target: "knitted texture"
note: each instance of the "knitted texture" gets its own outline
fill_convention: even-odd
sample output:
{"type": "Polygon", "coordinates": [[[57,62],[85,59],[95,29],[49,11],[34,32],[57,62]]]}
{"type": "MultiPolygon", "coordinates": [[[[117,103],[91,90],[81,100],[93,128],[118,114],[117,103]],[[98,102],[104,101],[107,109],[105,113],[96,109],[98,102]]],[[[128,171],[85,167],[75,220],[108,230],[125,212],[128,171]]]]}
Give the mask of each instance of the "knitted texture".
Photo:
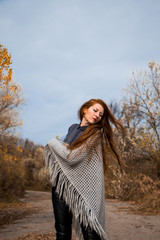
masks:
{"type": "Polygon", "coordinates": [[[104,185],[104,173],[101,146],[102,145],[98,144],[98,151],[93,151],[91,159],[89,157],[89,153],[87,149],[87,145],[83,145],[77,149],[70,152],[67,148],[64,143],[57,139],[53,137],[48,143],[45,148],[45,154],[46,166],[49,167],[50,175],[50,181],[53,187],[56,183],[57,175],[59,172],[59,178],[57,186],[56,191],[64,200],[69,207],[72,212],[74,220],[74,226],[76,231],[81,239],[83,239],[80,226],[81,222],[86,228],[89,224],[92,229],[94,229],[101,238],[101,239],[108,240],[106,233],[105,226],[105,208],[104,185]]]}

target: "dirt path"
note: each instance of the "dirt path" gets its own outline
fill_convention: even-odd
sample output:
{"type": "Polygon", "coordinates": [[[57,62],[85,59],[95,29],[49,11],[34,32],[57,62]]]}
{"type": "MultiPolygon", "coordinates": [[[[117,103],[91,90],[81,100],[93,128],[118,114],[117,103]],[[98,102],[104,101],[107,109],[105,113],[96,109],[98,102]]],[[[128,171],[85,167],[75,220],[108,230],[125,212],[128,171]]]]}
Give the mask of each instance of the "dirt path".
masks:
{"type": "MultiPolygon", "coordinates": [[[[106,212],[107,228],[108,236],[110,240],[160,240],[160,216],[147,216],[137,215],[129,213],[130,204],[120,202],[107,200],[106,205],[106,212]]],[[[7,240],[16,239],[14,238],[23,239],[19,237],[24,237],[24,239],[36,239],[31,237],[25,238],[30,233],[30,235],[39,236],[37,239],[51,239],[55,239],[55,235],[53,215],[52,209],[51,198],[51,194],[47,192],[40,192],[28,191],[25,197],[23,200],[36,210],[38,210],[31,215],[29,215],[22,219],[18,220],[11,224],[2,226],[0,229],[0,239],[7,240]],[[41,234],[46,236],[41,238],[41,234]],[[49,237],[47,238],[47,236],[52,236],[51,238],[49,237]]]]}

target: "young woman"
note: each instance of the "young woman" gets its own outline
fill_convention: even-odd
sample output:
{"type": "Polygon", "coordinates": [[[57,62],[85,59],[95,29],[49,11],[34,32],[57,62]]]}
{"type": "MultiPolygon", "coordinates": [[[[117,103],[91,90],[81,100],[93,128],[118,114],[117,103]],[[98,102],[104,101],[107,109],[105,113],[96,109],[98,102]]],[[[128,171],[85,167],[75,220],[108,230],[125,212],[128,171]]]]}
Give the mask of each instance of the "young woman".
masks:
{"type": "Polygon", "coordinates": [[[107,161],[107,151],[110,150],[116,157],[120,165],[120,160],[113,142],[113,133],[111,125],[113,123],[118,130],[120,128],[124,130],[122,125],[113,115],[105,102],[100,99],[91,99],[83,104],[79,110],[80,124],[74,124],[69,128],[67,136],[63,142],[55,138],[50,140],[45,149],[45,155],[46,163],[50,170],[50,179],[52,186],[52,197],[55,219],[56,236],[58,240],[71,240],[72,222],[79,236],[85,240],[93,240],[108,239],[106,234],[105,217],[104,179],[104,171],[107,161]]]}

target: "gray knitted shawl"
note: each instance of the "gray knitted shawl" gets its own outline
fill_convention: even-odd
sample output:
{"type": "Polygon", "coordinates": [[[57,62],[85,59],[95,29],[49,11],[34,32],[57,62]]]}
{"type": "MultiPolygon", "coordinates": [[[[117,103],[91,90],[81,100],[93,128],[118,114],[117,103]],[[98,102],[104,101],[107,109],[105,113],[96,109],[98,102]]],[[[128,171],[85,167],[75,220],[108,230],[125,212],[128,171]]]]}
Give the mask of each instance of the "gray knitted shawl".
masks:
{"type": "Polygon", "coordinates": [[[99,143],[98,151],[94,151],[90,160],[89,155],[86,145],[83,145],[77,149],[70,152],[67,148],[64,143],[57,139],[53,137],[48,143],[45,148],[45,156],[46,164],[50,171],[50,181],[53,187],[56,183],[57,175],[59,172],[59,178],[56,190],[59,195],[62,196],[68,206],[71,210],[74,218],[74,226],[80,238],[83,239],[80,226],[81,222],[86,228],[89,224],[91,228],[95,230],[102,239],[106,240],[108,239],[106,234],[105,225],[105,209],[104,186],[104,173],[102,155],[102,151],[99,143]]]}

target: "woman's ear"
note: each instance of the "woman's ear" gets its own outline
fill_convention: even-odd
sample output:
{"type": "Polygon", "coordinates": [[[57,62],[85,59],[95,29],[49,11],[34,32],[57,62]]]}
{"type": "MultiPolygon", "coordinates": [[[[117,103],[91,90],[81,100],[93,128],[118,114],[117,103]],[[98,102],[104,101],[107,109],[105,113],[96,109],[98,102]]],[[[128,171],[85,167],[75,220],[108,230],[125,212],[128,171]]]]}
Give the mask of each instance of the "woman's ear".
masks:
{"type": "Polygon", "coordinates": [[[85,114],[87,110],[87,108],[83,108],[85,109],[82,109],[83,114],[85,114]]]}

